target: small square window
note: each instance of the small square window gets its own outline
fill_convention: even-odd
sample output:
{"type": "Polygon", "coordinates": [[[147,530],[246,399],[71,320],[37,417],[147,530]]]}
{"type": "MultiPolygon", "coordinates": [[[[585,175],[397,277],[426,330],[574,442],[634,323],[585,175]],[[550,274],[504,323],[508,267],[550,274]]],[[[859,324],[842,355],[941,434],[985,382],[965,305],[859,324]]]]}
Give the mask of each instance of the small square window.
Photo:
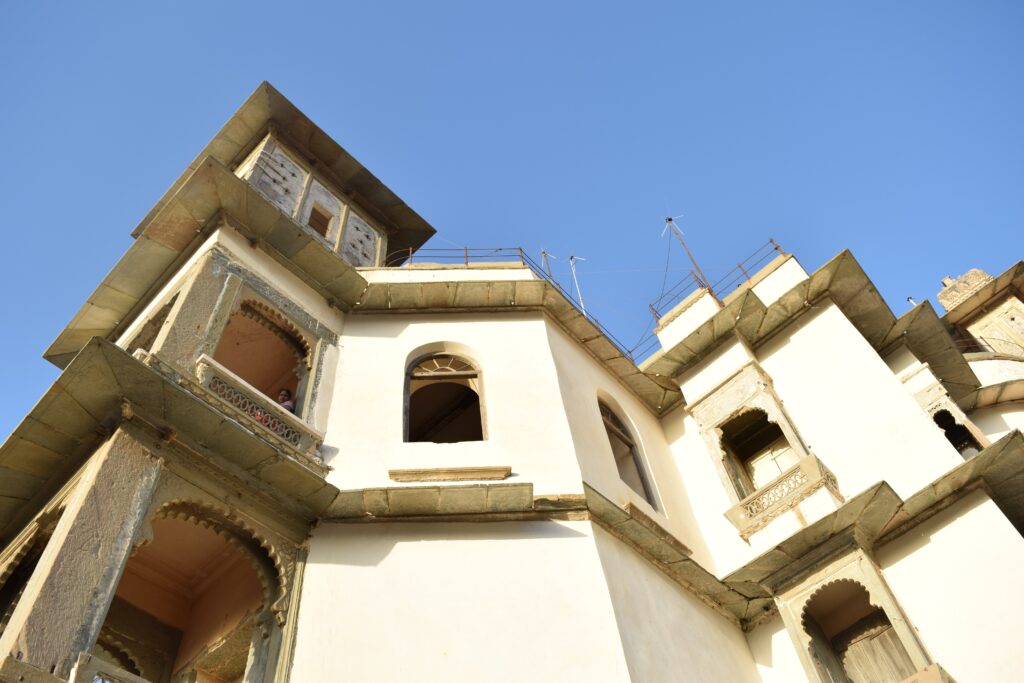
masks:
{"type": "Polygon", "coordinates": [[[333,216],[328,212],[318,206],[314,205],[311,209],[307,224],[315,231],[322,236],[326,238],[329,227],[333,216]]]}

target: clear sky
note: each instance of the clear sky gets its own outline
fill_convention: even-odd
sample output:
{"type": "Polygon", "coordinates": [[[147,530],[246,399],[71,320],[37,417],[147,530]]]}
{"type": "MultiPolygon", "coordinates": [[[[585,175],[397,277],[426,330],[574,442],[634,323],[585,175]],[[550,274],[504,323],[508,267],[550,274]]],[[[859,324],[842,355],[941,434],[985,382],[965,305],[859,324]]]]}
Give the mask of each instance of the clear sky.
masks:
{"type": "MultiPolygon", "coordinates": [[[[130,230],[259,82],[267,79],[439,230],[430,246],[523,246],[536,257],[543,248],[559,257],[554,267],[567,283],[566,256],[583,256],[578,272],[588,308],[629,345],[652,321],[646,305],[661,291],[669,237],[661,236],[662,216],[676,215],[709,278],[714,279],[773,236],[810,271],[849,247],[898,315],[907,310],[906,296],[934,299],[941,278],[978,266],[997,274],[1024,256],[1020,237],[1024,211],[1024,2],[785,2],[473,2],[248,3],[209,1],[167,3],[83,3],[5,2],[0,23],[0,121],[5,132],[0,180],[3,228],[0,369],[7,392],[0,433],[7,435],[58,374],[40,355],[128,246],[130,230]]],[[[669,282],[687,270],[676,248],[671,254],[669,282]]]]}

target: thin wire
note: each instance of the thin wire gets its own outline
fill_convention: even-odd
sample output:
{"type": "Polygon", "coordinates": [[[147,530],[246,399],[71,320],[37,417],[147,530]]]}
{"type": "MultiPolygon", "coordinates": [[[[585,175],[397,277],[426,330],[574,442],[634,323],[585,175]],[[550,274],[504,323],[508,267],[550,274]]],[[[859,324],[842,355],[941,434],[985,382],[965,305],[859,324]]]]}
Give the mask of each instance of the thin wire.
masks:
{"type": "Polygon", "coordinates": [[[668,239],[668,244],[662,283],[659,298],[664,295],[667,282],[672,245],[672,240],[668,239]]]}

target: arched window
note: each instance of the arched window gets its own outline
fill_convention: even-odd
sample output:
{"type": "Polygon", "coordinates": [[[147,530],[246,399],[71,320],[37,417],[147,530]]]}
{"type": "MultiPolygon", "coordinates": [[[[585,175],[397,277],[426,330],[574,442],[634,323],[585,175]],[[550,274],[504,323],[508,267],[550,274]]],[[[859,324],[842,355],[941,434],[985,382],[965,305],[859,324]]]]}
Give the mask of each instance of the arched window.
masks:
{"type": "Polygon", "coordinates": [[[958,423],[950,412],[946,410],[940,410],[932,416],[935,423],[943,432],[946,438],[961,455],[965,460],[977,454],[983,449],[967,427],[958,423]]]}
{"type": "Polygon", "coordinates": [[[627,428],[614,412],[604,402],[599,402],[600,411],[619,474],[622,481],[654,507],[656,507],[655,501],[644,466],[639,454],[635,441],[627,428]]]}
{"type": "Polygon", "coordinates": [[[479,373],[469,362],[450,354],[436,354],[421,359],[410,366],[407,375],[407,391],[406,442],[421,442],[448,443],[483,440],[483,430],[480,397],[479,373]]]}
{"type": "Polygon", "coordinates": [[[792,448],[778,425],[768,420],[767,414],[758,408],[740,414],[722,425],[722,445],[727,457],[727,465],[741,497],[749,496],[798,464],[798,455],[792,448]]]}
{"type": "Polygon", "coordinates": [[[825,586],[812,596],[802,613],[802,626],[811,639],[810,654],[824,680],[841,681],[872,681],[897,683],[912,675],[916,669],[905,647],[884,611],[871,603],[867,590],[857,581],[842,579],[825,586]]]}
{"type": "Polygon", "coordinates": [[[214,353],[214,359],[236,375],[270,398],[282,404],[281,392],[288,391],[292,411],[301,416],[303,407],[301,403],[311,364],[311,348],[305,338],[288,320],[268,306],[254,300],[245,300],[230,317],[214,353]]]}

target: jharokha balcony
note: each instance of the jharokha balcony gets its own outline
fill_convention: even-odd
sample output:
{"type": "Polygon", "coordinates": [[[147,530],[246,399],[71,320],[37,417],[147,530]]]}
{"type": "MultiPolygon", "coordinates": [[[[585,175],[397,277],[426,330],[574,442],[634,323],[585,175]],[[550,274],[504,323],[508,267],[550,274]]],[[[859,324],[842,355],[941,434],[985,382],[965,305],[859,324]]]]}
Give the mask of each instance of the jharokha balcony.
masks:
{"type": "Polygon", "coordinates": [[[144,363],[201,398],[221,413],[242,425],[293,459],[322,476],[327,470],[320,454],[320,448],[323,442],[323,434],[314,429],[299,417],[281,406],[272,398],[247,382],[215,359],[204,354],[196,361],[193,376],[180,373],[157,357],[143,352],[135,352],[144,363]]]}
{"type": "Polygon", "coordinates": [[[777,518],[800,504],[820,489],[826,489],[837,503],[843,502],[835,476],[816,456],[802,457],[799,462],[781,475],[738,503],[726,512],[726,516],[739,531],[742,538],[747,539],[777,518]]]}

